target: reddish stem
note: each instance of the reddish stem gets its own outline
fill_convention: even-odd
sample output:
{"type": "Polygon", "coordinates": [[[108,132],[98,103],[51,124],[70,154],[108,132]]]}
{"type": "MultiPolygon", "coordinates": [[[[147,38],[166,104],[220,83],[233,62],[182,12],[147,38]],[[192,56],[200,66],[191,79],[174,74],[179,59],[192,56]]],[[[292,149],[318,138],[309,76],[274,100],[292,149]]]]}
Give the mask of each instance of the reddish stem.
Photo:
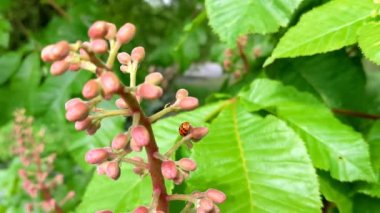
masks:
{"type": "Polygon", "coordinates": [[[145,127],[148,130],[150,138],[150,142],[145,148],[148,160],[149,168],[149,172],[151,177],[153,189],[154,192],[159,192],[159,196],[156,210],[159,211],[168,212],[168,202],[166,198],[167,194],[165,186],[165,182],[161,172],[161,165],[162,161],[154,157],[154,153],[159,152],[158,147],[154,135],[150,121],[148,117],[146,117],[138,102],[134,96],[130,93],[120,89],[119,94],[123,100],[127,103],[133,113],[140,113],[140,118],[139,123],[145,127]]]}
{"type": "MultiPolygon", "coordinates": [[[[52,197],[49,190],[46,186],[43,185],[41,191],[43,197],[45,201],[50,201],[48,200],[52,199],[52,197]]],[[[56,203],[55,202],[55,206],[54,208],[56,213],[63,213],[63,211],[60,206],[56,203]]]]}
{"type": "Polygon", "coordinates": [[[244,51],[244,46],[239,42],[237,42],[238,52],[239,50],[239,55],[243,62],[244,68],[244,73],[247,73],[249,70],[249,64],[248,59],[244,51]]]}
{"type": "Polygon", "coordinates": [[[332,109],[333,112],[339,114],[355,117],[363,118],[367,119],[371,119],[375,120],[380,119],[380,115],[369,114],[365,113],[359,112],[343,109],[332,109]]]}

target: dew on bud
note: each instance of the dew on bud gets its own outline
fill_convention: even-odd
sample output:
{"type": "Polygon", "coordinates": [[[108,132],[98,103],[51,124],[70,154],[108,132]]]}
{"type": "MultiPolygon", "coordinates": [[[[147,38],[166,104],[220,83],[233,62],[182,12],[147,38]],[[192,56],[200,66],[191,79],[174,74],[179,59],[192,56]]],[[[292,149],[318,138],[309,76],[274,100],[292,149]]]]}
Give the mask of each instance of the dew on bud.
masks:
{"type": "Polygon", "coordinates": [[[185,89],[179,89],[176,93],[176,98],[177,100],[181,100],[186,97],[188,97],[188,93],[189,94],[187,90],[185,89]]]}
{"type": "Polygon", "coordinates": [[[91,50],[95,53],[106,53],[108,49],[108,42],[107,44],[106,40],[102,39],[94,39],[93,41],[92,39],[90,46],[91,44],[91,50]]]}
{"type": "Polygon", "coordinates": [[[117,54],[117,58],[120,63],[125,65],[129,63],[131,61],[131,57],[128,53],[124,52],[119,53],[117,54]]]}
{"type": "Polygon", "coordinates": [[[85,84],[82,90],[82,94],[84,98],[90,99],[95,97],[100,94],[99,93],[101,88],[100,89],[100,85],[97,80],[93,79],[91,79],[85,84]]]}
{"type": "Polygon", "coordinates": [[[149,213],[149,209],[143,206],[141,206],[137,208],[132,212],[135,213],[149,213]]]}
{"type": "Polygon", "coordinates": [[[191,133],[191,139],[196,142],[197,141],[201,140],[202,138],[208,134],[208,128],[206,127],[197,127],[192,129],[190,135],[191,133]]]}
{"type": "Polygon", "coordinates": [[[138,95],[139,95],[143,98],[149,100],[153,100],[158,98],[162,96],[163,93],[162,88],[151,84],[145,83],[144,83],[140,85],[139,86],[137,90],[138,95]]]}
{"type": "Polygon", "coordinates": [[[196,170],[197,166],[195,162],[192,160],[188,158],[183,158],[178,161],[178,166],[182,169],[186,171],[192,171],[196,170]]]}
{"type": "Polygon", "coordinates": [[[198,107],[199,103],[198,99],[194,97],[186,97],[180,100],[178,105],[181,109],[186,110],[192,110],[198,107]]]}
{"type": "Polygon", "coordinates": [[[160,84],[161,83],[163,79],[163,75],[159,72],[155,72],[148,74],[145,78],[145,83],[156,85],[160,84]]]}
{"type": "Polygon", "coordinates": [[[76,121],[75,124],[75,129],[78,131],[82,131],[88,128],[89,128],[92,123],[92,120],[88,117],[85,119],[80,121],[76,121]]]}
{"type": "Polygon", "coordinates": [[[104,91],[105,95],[110,95],[117,92],[119,89],[121,85],[120,86],[120,82],[117,76],[112,72],[105,72],[107,73],[103,73],[100,77],[102,87],[104,91]]]}
{"type": "Polygon", "coordinates": [[[213,201],[213,202],[217,203],[221,203],[225,201],[226,199],[226,195],[222,192],[218,190],[214,189],[208,189],[205,193],[206,197],[213,201]]]}
{"type": "Polygon", "coordinates": [[[209,212],[213,210],[214,206],[213,202],[210,200],[206,198],[202,198],[204,199],[200,199],[199,203],[199,207],[203,209],[207,212],[209,212]]]}
{"type": "Polygon", "coordinates": [[[121,98],[118,98],[115,102],[115,104],[118,108],[123,109],[127,109],[128,107],[127,103],[121,98]]]}
{"type": "Polygon", "coordinates": [[[72,122],[77,121],[83,120],[84,119],[88,116],[89,112],[89,109],[87,104],[81,101],[79,102],[77,102],[70,107],[66,113],[66,115],[65,115],[67,120],[72,122]]]}
{"type": "Polygon", "coordinates": [[[66,41],[61,41],[57,43],[56,43],[53,47],[50,52],[53,60],[60,60],[64,58],[69,55],[70,50],[70,46],[68,42],[66,41]]]}
{"type": "Polygon", "coordinates": [[[115,25],[116,24],[110,23],[106,23],[106,30],[107,32],[105,36],[106,39],[111,40],[109,39],[114,39],[116,35],[117,29],[115,25]]]}
{"type": "Polygon", "coordinates": [[[112,148],[117,150],[122,149],[127,145],[128,141],[128,136],[125,134],[118,134],[112,141],[112,148]]]}
{"type": "Polygon", "coordinates": [[[166,160],[162,162],[161,167],[161,171],[163,176],[167,179],[172,180],[176,178],[178,173],[175,162],[170,160],[166,160]]]}
{"type": "Polygon", "coordinates": [[[87,163],[94,164],[99,164],[107,160],[109,154],[108,153],[104,148],[100,148],[96,149],[93,149],[87,152],[85,156],[85,159],[87,163]]]}
{"type": "Polygon", "coordinates": [[[107,31],[107,26],[105,21],[97,21],[91,25],[88,31],[88,36],[93,39],[99,38],[103,38],[106,35],[107,31]]]}
{"type": "Polygon", "coordinates": [[[111,178],[111,179],[116,180],[120,177],[120,168],[118,162],[110,161],[112,162],[108,162],[106,168],[106,175],[111,178]]]}
{"type": "Polygon", "coordinates": [[[138,126],[133,127],[131,131],[131,135],[134,140],[135,144],[138,146],[142,147],[148,145],[150,140],[150,136],[148,131],[145,127],[141,125],[136,125],[138,126]]]}
{"type": "Polygon", "coordinates": [[[131,55],[131,59],[134,61],[140,62],[144,59],[145,55],[145,49],[143,47],[139,46],[140,47],[136,47],[132,49],[131,55]]]}
{"type": "Polygon", "coordinates": [[[126,23],[119,29],[116,35],[117,41],[122,44],[128,43],[131,39],[132,40],[135,34],[136,29],[134,25],[130,23],[126,23]]]}
{"type": "Polygon", "coordinates": [[[50,69],[50,73],[53,75],[60,75],[62,74],[69,69],[69,63],[64,60],[59,60],[61,61],[55,61],[52,65],[50,69]]]}

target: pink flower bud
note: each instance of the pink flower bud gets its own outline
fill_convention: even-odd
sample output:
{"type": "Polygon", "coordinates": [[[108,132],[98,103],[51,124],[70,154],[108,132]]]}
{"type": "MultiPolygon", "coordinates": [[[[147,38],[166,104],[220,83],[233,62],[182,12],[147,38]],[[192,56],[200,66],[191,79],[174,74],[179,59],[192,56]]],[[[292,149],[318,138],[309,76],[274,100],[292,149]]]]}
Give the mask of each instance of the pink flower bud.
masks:
{"type": "Polygon", "coordinates": [[[21,168],[18,172],[20,177],[23,179],[27,179],[27,175],[28,177],[26,170],[22,169],[21,168]]]}
{"type": "Polygon", "coordinates": [[[184,110],[192,110],[198,107],[199,103],[197,98],[193,97],[186,97],[182,99],[181,99],[179,103],[179,107],[184,110]]]}
{"type": "Polygon", "coordinates": [[[195,127],[197,128],[192,128],[191,133],[191,139],[196,142],[197,141],[201,140],[202,138],[208,134],[208,128],[206,127],[195,127]]]}
{"type": "Polygon", "coordinates": [[[80,55],[80,58],[84,60],[90,60],[90,56],[88,55],[87,51],[83,50],[85,49],[80,49],[79,51],[80,55]]]}
{"type": "Polygon", "coordinates": [[[101,211],[96,211],[96,213],[114,213],[112,211],[108,210],[99,210],[101,211]]]}
{"type": "Polygon", "coordinates": [[[130,60],[131,62],[131,57],[128,53],[124,52],[120,52],[122,53],[118,53],[117,57],[118,61],[122,64],[126,64],[125,65],[129,63],[130,60]]]}
{"type": "Polygon", "coordinates": [[[128,141],[128,136],[125,134],[119,134],[113,139],[112,144],[112,148],[117,150],[122,149],[127,145],[128,141]]]}
{"type": "Polygon", "coordinates": [[[92,120],[88,117],[84,119],[85,120],[77,121],[75,123],[75,129],[78,131],[82,131],[88,128],[89,128],[92,123],[92,120]]]}
{"type": "Polygon", "coordinates": [[[132,49],[131,55],[131,59],[134,61],[140,62],[144,59],[145,55],[145,49],[143,47],[139,46],[140,47],[136,47],[132,49]]]}
{"type": "Polygon", "coordinates": [[[134,25],[130,23],[126,23],[119,29],[116,35],[117,41],[122,44],[128,43],[134,37],[136,29],[134,25]]]}
{"type": "Polygon", "coordinates": [[[116,180],[120,177],[120,168],[118,163],[113,161],[109,162],[108,163],[106,169],[106,175],[111,178],[111,179],[116,180]]]}
{"type": "Polygon", "coordinates": [[[141,146],[138,146],[133,138],[131,138],[130,143],[130,147],[133,151],[137,152],[141,152],[142,148],[141,146]]]}
{"type": "Polygon", "coordinates": [[[103,73],[100,78],[102,87],[104,91],[105,95],[109,95],[117,92],[120,88],[120,82],[117,76],[112,72],[105,72],[107,73],[103,73]]]}
{"type": "Polygon", "coordinates": [[[157,86],[151,84],[145,83],[144,83],[140,85],[137,90],[138,95],[139,95],[143,98],[149,100],[153,100],[158,98],[162,96],[163,92],[161,88],[157,86]]]}
{"type": "Polygon", "coordinates": [[[176,185],[179,185],[184,181],[185,177],[182,173],[178,173],[177,175],[173,180],[176,185]]]}
{"type": "Polygon", "coordinates": [[[121,98],[118,98],[115,102],[115,104],[118,108],[123,109],[129,108],[128,107],[128,106],[126,102],[121,98]]]}
{"type": "Polygon", "coordinates": [[[98,164],[104,162],[106,160],[107,160],[109,154],[108,153],[104,148],[100,148],[96,149],[93,149],[87,152],[85,158],[86,162],[90,163],[91,164],[98,164]]]}
{"type": "Polygon", "coordinates": [[[143,169],[139,167],[135,167],[134,169],[133,167],[133,172],[138,175],[141,176],[144,174],[144,169],[143,169]]]}
{"type": "Polygon", "coordinates": [[[66,113],[66,119],[71,122],[78,121],[85,119],[88,115],[89,113],[89,109],[86,103],[82,102],[78,102],[70,108],[66,113]]]}
{"type": "Polygon", "coordinates": [[[69,110],[78,103],[82,102],[83,101],[79,98],[75,98],[68,100],[65,104],[65,109],[68,110],[69,110]]]}
{"type": "Polygon", "coordinates": [[[141,206],[137,208],[132,212],[135,213],[149,213],[149,209],[143,206],[141,206]]]}
{"type": "Polygon", "coordinates": [[[84,86],[82,90],[82,94],[85,98],[90,99],[91,99],[99,95],[100,89],[100,85],[97,80],[93,79],[91,80],[89,80],[84,86]]]}
{"type": "Polygon", "coordinates": [[[178,163],[179,167],[184,170],[187,171],[194,171],[197,167],[196,163],[192,160],[188,158],[183,158],[178,161],[178,163]]]}
{"type": "Polygon", "coordinates": [[[45,62],[50,62],[54,61],[52,57],[52,54],[51,53],[54,46],[55,45],[49,45],[45,47],[44,47],[41,52],[41,59],[45,62]]]}
{"type": "Polygon", "coordinates": [[[177,100],[181,100],[186,97],[188,97],[188,93],[189,94],[187,90],[185,89],[179,89],[176,93],[176,98],[177,100]]]}
{"type": "Polygon", "coordinates": [[[106,39],[111,40],[109,39],[114,39],[116,35],[117,29],[115,25],[116,24],[110,23],[106,23],[106,28],[107,34],[105,36],[106,39]]]}
{"type": "Polygon", "coordinates": [[[50,51],[52,56],[51,56],[53,60],[60,60],[65,58],[69,54],[70,50],[70,46],[68,42],[66,41],[61,41],[57,43],[56,43],[50,51]]]}
{"type": "Polygon", "coordinates": [[[206,197],[213,201],[213,202],[217,203],[221,203],[225,201],[226,199],[226,195],[222,192],[218,190],[214,189],[208,189],[205,193],[206,197]]]}
{"type": "Polygon", "coordinates": [[[204,198],[200,200],[199,203],[199,207],[203,209],[207,212],[209,212],[213,210],[214,206],[213,202],[206,198],[204,198]]]}
{"type": "Polygon", "coordinates": [[[107,28],[106,24],[108,24],[104,21],[96,21],[96,22],[92,24],[88,31],[88,36],[93,39],[99,38],[103,38],[106,35],[107,31],[106,27],[107,28]]]}
{"type": "Polygon", "coordinates": [[[161,169],[162,175],[167,179],[171,180],[175,179],[178,173],[175,162],[170,160],[166,160],[162,162],[161,169]]]}
{"type": "Polygon", "coordinates": [[[60,75],[64,73],[64,72],[68,70],[69,66],[69,63],[63,60],[59,60],[61,61],[55,61],[52,65],[50,69],[50,73],[53,75],[60,75]]]}
{"type": "Polygon", "coordinates": [[[97,165],[97,171],[98,175],[103,175],[107,172],[106,171],[107,162],[97,165]]]}
{"type": "Polygon", "coordinates": [[[131,135],[135,142],[137,146],[143,147],[144,146],[148,145],[150,140],[150,136],[148,131],[145,127],[141,125],[136,125],[138,126],[133,127],[131,131],[131,135]]]}
{"type": "Polygon", "coordinates": [[[62,174],[59,174],[55,176],[54,181],[59,185],[63,183],[64,177],[62,174]]]}
{"type": "Polygon", "coordinates": [[[100,127],[101,126],[99,122],[97,123],[93,123],[88,127],[86,131],[88,135],[92,135],[95,134],[100,127]]]}
{"type": "Polygon", "coordinates": [[[81,66],[80,68],[80,64],[75,63],[71,63],[73,64],[70,64],[68,69],[72,71],[76,71],[80,70],[81,66]]]}
{"type": "Polygon", "coordinates": [[[91,41],[91,50],[95,53],[106,53],[108,49],[108,43],[103,39],[95,39],[91,41]]]}
{"type": "Polygon", "coordinates": [[[148,74],[145,78],[145,83],[156,85],[161,83],[163,79],[163,75],[159,72],[155,72],[148,74]]]}

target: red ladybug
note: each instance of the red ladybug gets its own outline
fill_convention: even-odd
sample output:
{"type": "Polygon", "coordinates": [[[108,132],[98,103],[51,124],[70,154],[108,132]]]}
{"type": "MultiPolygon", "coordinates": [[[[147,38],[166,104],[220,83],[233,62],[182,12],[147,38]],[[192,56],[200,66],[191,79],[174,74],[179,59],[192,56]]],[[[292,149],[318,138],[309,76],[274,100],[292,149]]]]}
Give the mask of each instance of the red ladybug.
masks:
{"type": "Polygon", "coordinates": [[[179,127],[179,134],[184,137],[189,134],[192,128],[192,127],[189,122],[183,122],[179,127]]]}

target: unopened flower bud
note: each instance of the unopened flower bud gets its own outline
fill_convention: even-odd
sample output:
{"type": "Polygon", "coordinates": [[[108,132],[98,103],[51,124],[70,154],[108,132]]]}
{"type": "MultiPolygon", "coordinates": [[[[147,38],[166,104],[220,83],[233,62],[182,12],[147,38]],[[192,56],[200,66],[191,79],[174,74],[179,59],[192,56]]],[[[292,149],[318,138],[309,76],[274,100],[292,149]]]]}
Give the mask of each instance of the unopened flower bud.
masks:
{"type": "Polygon", "coordinates": [[[120,52],[122,53],[118,53],[117,58],[120,63],[125,65],[129,63],[131,61],[131,57],[128,53],[124,52],[120,52]]]}
{"type": "Polygon", "coordinates": [[[212,201],[206,198],[204,198],[200,200],[199,203],[199,207],[203,209],[207,212],[210,212],[212,209],[213,211],[214,205],[212,201]]]}
{"type": "Polygon", "coordinates": [[[78,102],[70,108],[66,113],[66,119],[71,122],[78,121],[85,119],[88,115],[89,113],[89,109],[87,104],[83,102],[78,102]]]}
{"type": "Polygon", "coordinates": [[[56,43],[51,50],[52,58],[54,60],[60,60],[64,58],[69,55],[70,50],[70,46],[68,42],[66,41],[61,41],[57,43],[56,43]]]}
{"type": "Polygon", "coordinates": [[[138,126],[133,127],[131,131],[131,135],[134,140],[136,144],[137,145],[141,147],[148,145],[150,140],[150,136],[148,131],[145,127],[141,125],[136,125],[138,126]]]}
{"type": "Polygon", "coordinates": [[[88,117],[83,120],[79,121],[77,121],[75,123],[75,129],[79,131],[82,131],[88,128],[89,128],[92,123],[92,122],[91,118],[88,117]]]}
{"type": "Polygon", "coordinates": [[[97,165],[97,171],[98,175],[104,175],[106,173],[106,169],[107,163],[108,162],[97,165]]]}
{"type": "Polygon", "coordinates": [[[143,47],[139,46],[140,47],[136,47],[132,49],[131,55],[131,59],[134,61],[140,62],[144,59],[145,55],[145,49],[143,47]]]}
{"type": "Polygon", "coordinates": [[[177,100],[181,100],[185,98],[186,97],[188,97],[188,93],[189,94],[187,90],[185,89],[179,89],[176,93],[176,98],[177,100]]]}
{"type": "Polygon", "coordinates": [[[84,86],[82,90],[82,93],[83,97],[88,98],[86,99],[91,99],[99,95],[100,89],[100,85],[97,80],[93,79],[91,80],[89,80],[84,86]]]}
{"type": "Polygon", "coordinates": [[[185,177],[182,173],[178,173],[177,175],[173,180],[176,185],[179,185],[184,181],[185,177]]]}
{"type": "Polygon", "coordinates": [[[143,98],[149,100],[153,100],[158,98],[162,96],[163,93],[162,88],[159,87],[151,84],[145,83],[144,83],[140,85],[139,86],[137,90],[138,95],[139,95],[143,98]]]}
{"type": "Polygon", "coordinates": [[[106,34],[107,32],[107,28],[106,24],[108,24],[104,21],[96,21],[96,22],[92,24],[88,31],[88,36],[93,39],[99,38],[103,38],[106,34]]]}
{"type": "Polygon", "coordinates": [[[121,98],[118,98],[115,102],[115,104],[118,108],[123,109],[129,108],[128,107],[128,106],[126,102],[121,98]]]}
{"type": "Polygon", "coordinates": [[[114,39],[116,35],[117,29],[115,25],[116,24],[110,23],[106,23],[106,30],[107,32],[105,36],[106,39],[111,40],[109,39],[114,39]]]}
{"type": "Polygon", "coordinates": [[[208,128],[206,127],[196,127],[191,130],[191,139],[196,142],[200,140],[205,136],[208,134],[208,128]]]}
{"type": "Polygon", "coordinates": [[[135,213],[149,213],[149,209],[143,206],[141,206],[137,208],[132,212],[135,213]]]}
{"type": "Polygon", "coordinates": [[[119,29],[116,35],[117,41],[122,44],[128,43],[131,39],[132,40],[135,34],[136,29],[134,25],[130,23],[126,23],[119,29]]]}
{"type": "Polygon", "coordinates": [[[141,146],[138,146],[133,138],[131,138],[130,143],[130,147],[133,151],[137,152],[141,152],[142,148],[141,146]]]}
{"type": "Polygon", "coordinates": [[[161,167],[161,171],[163,176],[167,179],[171,180],[175,179],[178,173],[175,162],[170,160],[166,160],[162,162],[161,167]]]}
{"type": "Polygon", "coordinates": [[[222,192],[218,190],[214,189],[208,189],[205,193],[206,197],[213,201],[213,202],[217,203],[221,203],[225,201],[226,199],[226,195],[222,192]]]}
{"type": "Polygon", "coordinates": [[[196,163],[192,160],[188,158],[183,158],[178,161],[178,163],[179,167],[184,170],[187,171],[194,171],[197,167],[196,163]]]}
{"type": "Polygon", "coordinates": [[[93,149],[87,152],[85,158],[86,162],[90,163],[91,164],[98,164],[104,162],[106,160],[107,160],[109,154],[108,153],[105,149],[101,148],[97,148],[99,149],[93,149]]]}
{"type": "Polygon", "coordinates": [[[87,129],[86,131],[88,135],[92,135],[95,134],[100,127],[100,125],[101,127],[100,122],[96,123],[91,123],[91,124],[87,129]]]}
{"type": "Polygon", "coordinates": [[[86,60],[90,60],[90,57],[88,53],[84,49],[80,49],[79,51],[80,57],[81,59],[86,60]]]}
{"type": "Polygon", "coordinates": [[[159,72],[155,72],[148,74],[145,78],[145,83],[156,85],[160,84],[161,83],[163,79],[163,75],[159,72]]]}
{"type": "Polygon", "coordinates": [[[96,211],[96,213],[114,213],[112,211],[108,210],[98,210],[100,211],[96,211]]]}
{"type": "Polygon", "coordinates": [[[91,50],[95,53],[103,53],[107,52],[108,48],[108,43],[103,39],[96,39],[92,41],[91,42],[91,50]]]}
{"type": "Polygon", "coordinates": [[[49,45],[45,47],[44,47],[41,52],[41,59],[45,62],[50,62],[54,61],[52,57],[52,54],[51,53],[54,46],[55,45],[49,45]]]}
{"type": "Polygon", "coordinates": [[[76,63],[71,63],[73,64],[70,64],[68,69],[72,71],[76,71],[80,70],[81,66],[80,68],[80,64],[76,63]]]}
{"type": "Polygon", "coordinates": [[[79,98],[74,98],[69,100],[65,103],[65,109],[68,110],[69,110],[78,103],[83,101],[79,98]]]}
{"type": "Polygon", "coordinates": [[[125,134],[118,134],[112,141],[112,148],[117,150],[122,149],[127,145],[128,141],[128,136],[125,134]]]}
{"type": "Polygon", "coordinates": [[[109,95],[114,93],[118,91],[121,85],[120,86],[120,82],[117,76],[112,72],[105,72],[107,73],[103,73],[100,78],[102,87],[104,91],[105,95],[109,95]]]}
{"type": "Polygon", "coordinates": [[[53,75],[60,75],[64,73],[64,72],[68,70],[69,66],[69,63],[64,60],[58,60],[60,61],[55,61],[52,65],[50,69],[50,73],[53,75]]]}
{"type": "Polygon", "coordinates": [[[180,100],[178,105],[181,109],[186,110],[192,110],[198,107],[199,103],[198,99],[194,97],[186,97],[180,100]]]}
{"type": "Polygon", "coordinates": [[[120,177],[120,167],[118,163],[113,161],[109,162],[108,163],[106,169],[106,175],[111,178],[111,179],[116,180],[120,177]]]}

